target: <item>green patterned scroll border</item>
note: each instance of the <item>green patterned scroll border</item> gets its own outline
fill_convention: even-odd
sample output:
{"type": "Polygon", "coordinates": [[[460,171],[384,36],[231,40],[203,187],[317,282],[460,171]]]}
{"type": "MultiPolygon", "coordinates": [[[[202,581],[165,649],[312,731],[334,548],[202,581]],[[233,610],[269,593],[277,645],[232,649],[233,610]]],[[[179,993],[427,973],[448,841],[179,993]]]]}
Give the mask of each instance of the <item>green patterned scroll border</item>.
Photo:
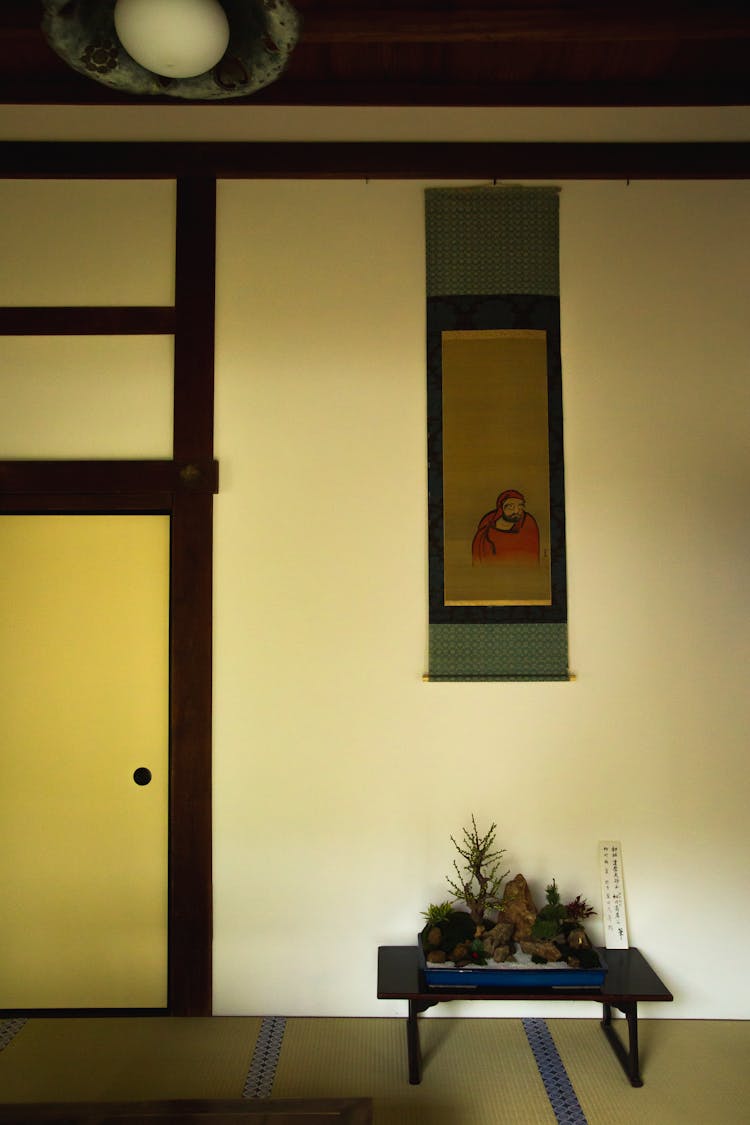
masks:
{"type": "Polygon", "coordinates": [[[426,247],[426,288],[428,297],[470,294],[488,296],[514,294],[559,296],[559,191],[556,187],[506,187],[442,188],[426,189],[425,196],[426,247]]]}
{"type": "MultiPolygon", "coordinates": [[[[435,373],[434,341],[430,342],[430,306],[436,298],[460,298],[465,304],[476,298],[559,297],[559,189],[553,187],[489,186],[468,188],[430,188],[425,191],[426,289],[428,304],[428,412],[430,479],[430,522],[433,535],[436,510],[442,520],[442,405],[435,373]]],[[[429,629],[429,681],[566,681],[571,679],[568,666],[568,635],[564,592],[552,620],[502,620],[491,609],[478,611],[475,619],[466,620],[467,613],[442,607],[436,621],[431,610],[429,629]]],[[[430,579],[430,603],[443,600],[441,563],[434,566],[431,552],[430,579]]],[[[560,494],[560,518],[564,526],[563,498],[560,494]]],[[[557,483],[563,484],[561,467],[557,483]]],[[[559,351],[555,367],[559,373],[559,351]]]]}
{"type": "Polygon", "coordinates": [[[429,631],[429,680],[489,681],[494,680],[568,680],[567,624],[561,623],[528,623],[496,624],[478,623],[432,624],[429,631]]]}

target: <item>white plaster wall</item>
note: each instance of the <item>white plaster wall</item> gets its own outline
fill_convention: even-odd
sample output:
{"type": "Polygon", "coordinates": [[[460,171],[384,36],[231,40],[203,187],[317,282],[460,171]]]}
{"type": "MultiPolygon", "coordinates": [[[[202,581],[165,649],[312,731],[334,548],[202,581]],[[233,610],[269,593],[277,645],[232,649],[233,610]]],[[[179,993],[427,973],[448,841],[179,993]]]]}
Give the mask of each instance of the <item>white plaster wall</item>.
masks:
{"type": "MultiPolygon", "coordinates": [[[[215,952],[216,1011],[299,1014],[396,1014],[404,1005],[376,1001],[376,945],[414,941],[422,908],[443,898],[453,853],[450,841],[474,812],[482,826],[495,819],[512,873],[524,871],[540,896],[553,875],[566,896],[581,892],[600,907],[597,843],[610,837],[623,842],[630,943],[640,946],[674,991],[676,1003],[647,1014],[689,1017],[748,1016],[741,945],[731,938],[750,926],[744,883],[747,858],[748,605],[745,579],[750,537],[745,511],[750,378],[746,331],[750,189],[745,183],[564,184],[561,197],[562,323],[572,684],[426,684],[425,407],[422,188],[418,183],[231,183],[220,185],[216,424],[223,485],[216,507],[215,952]]],[[[506,1004],[463,1007],[474,1016],[524,1009],[506,1004]]]]}
{"type": "MultiPolygon", "coordinates": [[[[750,373],[746,338],[750,189],[746,183],[565,183],[561,198],[561,264],[571,665],[578,679],[562,684],[423,684],[427,614],[422,185],[415,183],[231,183],[220,184],[217,349],[217,442],[222,487],[216,503],[214,862],[215,894],[215,1009],[217,1013],[403,1015],[404,1005],[376,1000],[376,945],[413,942],[426,904],[443,898],[453,852],[450,841],[474,811],[482,825],[494,819],[512,871],[523,870],[539,893],[553,875],[564,893],[599,900],[597,841],[622,840],[630,934],[674,990],[676,1003],[643,1008],[650,1017],[748,1018],[750,1002],[741,943],[750,923],[747,895],[748,535],[745,512],[750,373]]],[[[152,110],[0,107],[0,137],[91,139],[415,138],[436,139],[748,139],[747,109],[632,111],[346,111],[179,107],[152,110]]],[[[544,1014],[544,1005],[453,1005],[440,1015],[544,1014]]]]}

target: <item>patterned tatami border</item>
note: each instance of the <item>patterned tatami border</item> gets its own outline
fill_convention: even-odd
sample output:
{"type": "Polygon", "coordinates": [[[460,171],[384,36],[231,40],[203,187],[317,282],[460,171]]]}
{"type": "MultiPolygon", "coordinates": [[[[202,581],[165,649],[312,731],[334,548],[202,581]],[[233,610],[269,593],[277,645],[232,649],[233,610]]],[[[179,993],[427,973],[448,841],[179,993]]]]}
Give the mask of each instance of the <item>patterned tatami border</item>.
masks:
{"type": "Polygon", "coordinates": [[[276,1016],[263,1018],[243,1091],[243,1098],[270,1098],[281,1049],[287,1018],[276,1016]]]}
{"type": "Polygon", "coordinates": [[[544,1018],[524,1018],[522,1022],[554,1113],[560,1125],[587,1125],[587,1120],[582,1110],[544,1018]]]}
{"type": "Polygon", "coordinates": [[[20,1031],[27,1021],[26,1018],[17,1018],[15,1019],[0,1020],[0,1052],[6,1047],[20,1031]]]}

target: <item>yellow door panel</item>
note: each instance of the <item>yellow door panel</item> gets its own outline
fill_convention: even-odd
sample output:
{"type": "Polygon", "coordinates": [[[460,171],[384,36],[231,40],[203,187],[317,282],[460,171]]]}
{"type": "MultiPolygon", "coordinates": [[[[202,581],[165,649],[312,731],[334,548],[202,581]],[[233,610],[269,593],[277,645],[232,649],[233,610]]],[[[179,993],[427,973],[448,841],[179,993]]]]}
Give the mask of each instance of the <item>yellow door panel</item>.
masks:
{"type": "Polygon", "coordinates": [[[0,1007],[165,1007],[167,1002],[167,902],[169,665],[169,516],[14,516],[0,516],[0,750],[3,781],[0,798],[4,845],[0,852],[0,1007]],[[148,785],[136,784],[133,773],[143,766],[152,774],[148,785]]]}

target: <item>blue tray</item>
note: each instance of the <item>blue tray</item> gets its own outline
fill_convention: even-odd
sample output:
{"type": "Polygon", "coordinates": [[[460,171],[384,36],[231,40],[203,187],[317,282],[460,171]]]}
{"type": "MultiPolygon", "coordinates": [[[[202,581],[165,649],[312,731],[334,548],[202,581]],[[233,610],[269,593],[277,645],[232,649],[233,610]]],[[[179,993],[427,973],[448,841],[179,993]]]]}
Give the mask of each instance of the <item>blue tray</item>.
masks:
{"type": "Polygon", "coordinates": [[[427,985],[431,987],[524,989],[533,988],[600,988],[608,970],[599,950],[595,950],[600,964],[598,968],[575,968],[552,963],[547,967],[536,965],[502,968],[498,965],[457,967],[451,964],[444,966],[427,963],[420,939],[418,945],[419,963],[424,972],[427,985]]]}

